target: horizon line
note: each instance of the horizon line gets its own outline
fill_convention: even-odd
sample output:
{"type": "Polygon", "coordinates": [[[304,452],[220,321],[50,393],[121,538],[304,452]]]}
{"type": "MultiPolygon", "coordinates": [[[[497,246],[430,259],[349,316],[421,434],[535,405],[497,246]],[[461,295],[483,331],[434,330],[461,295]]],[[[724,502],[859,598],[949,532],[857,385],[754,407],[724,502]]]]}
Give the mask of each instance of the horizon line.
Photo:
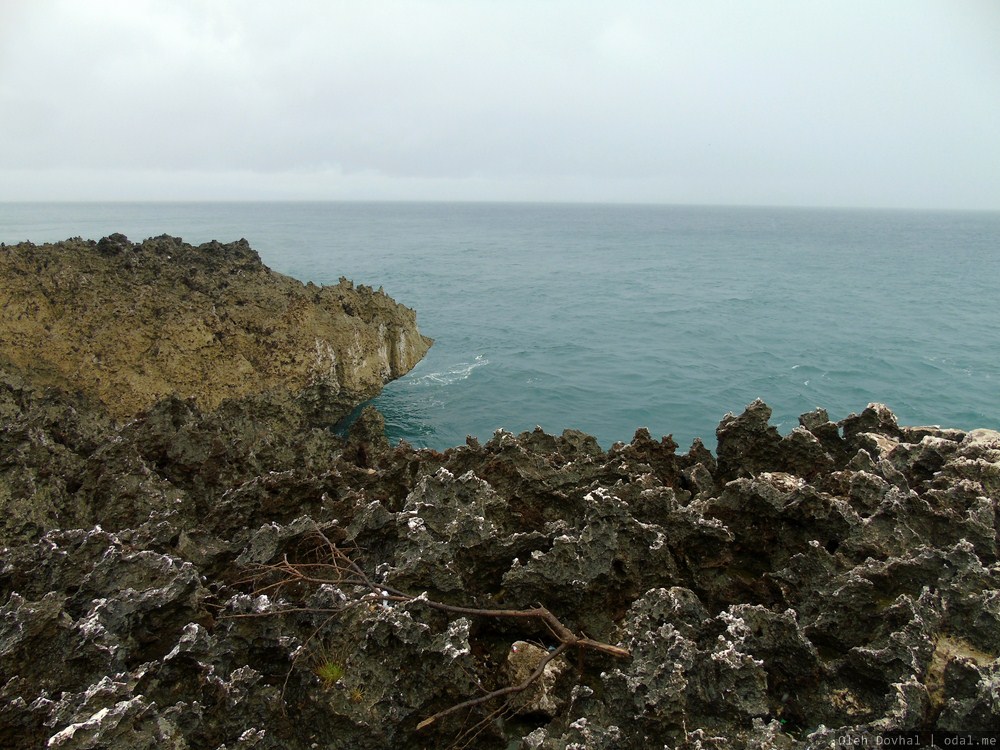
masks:
{"type": "Polygon", "coordinates": [[[335,198],[241,198],[181,199],[175,198],[153,199],[55,199],[51,200],[31,199],[14,200],[0,199],[0,205],[159,205],[224,204],[228,205],[249,204],[373,204],[396,205],[442,205],[600,207],[738,209],[803,210],[929,212],[1000,213],[1000,207],[992,208],[891,205],[730,203],[643,201],[554,200],[491,199],[335,198]]]}

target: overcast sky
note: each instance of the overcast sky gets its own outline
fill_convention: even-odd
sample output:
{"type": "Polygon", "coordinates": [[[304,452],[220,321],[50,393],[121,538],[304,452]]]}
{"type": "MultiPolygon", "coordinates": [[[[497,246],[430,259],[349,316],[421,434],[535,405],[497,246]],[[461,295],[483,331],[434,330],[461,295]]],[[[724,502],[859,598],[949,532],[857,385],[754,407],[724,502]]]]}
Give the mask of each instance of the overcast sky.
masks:
{"type": "Polygon", "coordinates": [[[846,0],[812,1],[629,0],[0,0],[0,200],[402,199],[407,200],[524,200],[1000,209],[1000,3],[996,0],[846,0]]]}

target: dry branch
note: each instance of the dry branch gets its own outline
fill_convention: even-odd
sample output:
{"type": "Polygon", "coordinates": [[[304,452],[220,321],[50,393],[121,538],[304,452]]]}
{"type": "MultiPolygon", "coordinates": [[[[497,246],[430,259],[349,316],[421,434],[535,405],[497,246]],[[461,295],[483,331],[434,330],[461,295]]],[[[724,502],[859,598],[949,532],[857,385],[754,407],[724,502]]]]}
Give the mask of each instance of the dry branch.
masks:
{"type": "Polygon", "coordinates": [[[540,661],[533,673],[520,684],[502,688],[452,706],[425,719],[416,726],[419,731],[440,719],[461,710],[471,708],[498,698],[513,696],[526,690],[539,679],[550,662],[569,650],[592,651],[623,659],[630,658],[630,652],[626,649],[578,635],[568,628],[549,610],[541,605],[528,609],[487,609],[446,604],[429,599],[425,595],[415,596],[386,585],[375,583],[348,554],[317,528],[315,532],[322,554],[322,562],[292,562],[285,555],[281,562],[259,566],[254,577],[257,593],[278,593],[284,589],[302,585],[311,586],[334,585],[341,589],[353,587],[362,591],[339,607],[295,607],[241,616],[263,616],[305,611],[324,613],[337,613],[349,607],[373,601],[416,604],[444,613],[486,618],[535,620],[543,623],[559,644],[540,661]]]}

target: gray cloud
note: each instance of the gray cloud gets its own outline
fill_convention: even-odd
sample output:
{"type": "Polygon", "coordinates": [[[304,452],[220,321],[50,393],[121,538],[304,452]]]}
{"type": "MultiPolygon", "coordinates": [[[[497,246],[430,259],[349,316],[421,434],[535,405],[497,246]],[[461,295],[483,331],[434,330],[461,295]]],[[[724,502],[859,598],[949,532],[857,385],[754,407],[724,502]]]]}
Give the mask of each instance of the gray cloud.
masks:
{"type": "Polygon", "coordinates": [[[605,2],[446,0],[256,2],[252,1],[40,0],[0,4],[0,198],[476,198],[1000,208],[1000,7],[990,0],[854,2],[605,2]]]}

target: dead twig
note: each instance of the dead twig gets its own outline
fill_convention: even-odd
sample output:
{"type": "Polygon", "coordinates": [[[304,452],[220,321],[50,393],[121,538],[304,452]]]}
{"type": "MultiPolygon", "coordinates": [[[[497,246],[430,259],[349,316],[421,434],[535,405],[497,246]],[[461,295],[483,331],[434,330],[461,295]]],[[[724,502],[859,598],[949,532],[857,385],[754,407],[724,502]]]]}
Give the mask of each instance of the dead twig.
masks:
{"type": "Polygon", "coordinates": [[[454,705],[429,717],[417,724],[416,728],[420,730],[432,724],[443,717],[464,709],[471,708],[494,699],[506,696],[511,696],[527,690],[543,673],[548,663],[555,659],[571,647],[571,643],[563,642],[555,649],[547,654],[539,663],[534,672],[520,684],[496,690],[481,696],[454,705]]]}
{"type": "MultiPolygon", "coordinates": [[[[344,588],[357,590],[338,607],[298,607],[232,616],[237,617],[271,616],[288,612],[337,613],[353,606],[374,602],[418,605],[444,613],[481,618],[533,620],[543,624],[559,644],[541,660],[534,671],[521,683],[492,691],[452,706],[421,721],[416,728],[421,730],[450,715],[504,697],[508,699],[528,689],[539,679],[550,662],[570,650],[591,651],[622,659],[630,658],[630,652],[626,649],[576,634],[544,606],[516,610],[492,609],[452,605],[432,600],[425,595],[415,596],[386,585],[376,583],[348,554],[329,539],[320,529],[315,534],[323,553],[321,562],[292,562],[285,555],[279,563],[259,566],[254,579],[258,585],[256,593],[278,595],[281,591],[303,585],[309,587],[334,586],[347,596],[344,588]]],[[[309,638],[313,639],[329,620],[328,618],[309,638]]]]}

